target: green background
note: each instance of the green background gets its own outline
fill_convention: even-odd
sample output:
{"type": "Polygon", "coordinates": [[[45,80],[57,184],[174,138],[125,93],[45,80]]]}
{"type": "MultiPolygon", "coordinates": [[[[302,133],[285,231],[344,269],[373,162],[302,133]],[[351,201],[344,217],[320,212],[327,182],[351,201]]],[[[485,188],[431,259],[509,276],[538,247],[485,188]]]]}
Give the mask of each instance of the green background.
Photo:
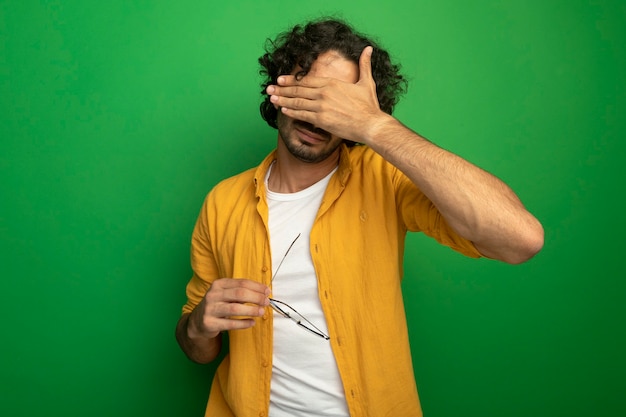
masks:
{"type": "Polygon", "coordinates": [[[184,287],[191,274],[188,258],[190,234],[204,196],[221,179],[256,165],[275,145],[276,134],[258,116],[259,82],[257,61],[266,38],[304,19],[330,13],[348,19],[364,32],[374,35],[402,65],[411,85],[395,114],[410,127],[507,181],[546,228],[545,250],[523,266],[467,259],[418,234],[408,237],[404,286],[416,377],[427,417],[485,416],[626,416],[626,285],[623,272],[625,223],[623,205],[626,116],[626,7],[623,1],[536,0],[516,1],[230,1],[61,1],[3,0],[0,4],[0,318],[0,414],[6,416],[202,416],[214,367],[190,363],[175,344],[174,328],[184,301],[184,287]]]}

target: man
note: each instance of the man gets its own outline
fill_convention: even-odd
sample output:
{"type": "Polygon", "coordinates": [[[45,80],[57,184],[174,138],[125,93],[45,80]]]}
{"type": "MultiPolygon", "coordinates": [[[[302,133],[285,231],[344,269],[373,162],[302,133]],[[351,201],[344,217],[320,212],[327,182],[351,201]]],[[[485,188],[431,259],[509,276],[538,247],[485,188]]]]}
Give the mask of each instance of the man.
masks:
{"type": "Polygon", "coordinates": [[[390,115],[405,82],[386,52],[341,21],[327,20],[296,27],[278,37],[259,60],[267,77],[262,113],[269,125],[278,128],[277,148],[257,167],[220,183],[208,194],[193,232],[191,261],[194,274],[187,287],[188,300],[176,330],[177,340],[190,359],[207,364],[219,354],[224,332],[229,336],[229,354],[219,366],[210,393],[206,416],[421,416],[421,410],[413,373],[401,291],[402,259],[406,231],[421,231],[469,257],[483,256],[511,263],[525,262],[543,247],[543,228],[503,182],[452,153],[443,150],[401,124],[390,115]]]}

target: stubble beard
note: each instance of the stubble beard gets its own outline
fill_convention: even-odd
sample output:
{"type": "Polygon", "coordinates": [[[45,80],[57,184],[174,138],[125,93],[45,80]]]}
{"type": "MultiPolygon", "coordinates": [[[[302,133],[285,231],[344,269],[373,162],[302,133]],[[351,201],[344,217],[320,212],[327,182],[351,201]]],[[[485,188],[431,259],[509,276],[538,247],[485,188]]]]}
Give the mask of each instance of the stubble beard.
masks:
{"type": "MultiPolygon", "coordinates": [[[[310,163],[317,163],[325,160],[332,155],[341,144],[341,140],[336,141],[336,143],[332,143],[332,136],[325,131],[325,135],[328,139],[328,146],[321,149],[316,149],[311,145],[300,140],[296,131],[297,124],[304,125],[304,123],[284,118],[279,117],[278,122],[278,128],[279,134],[287,150],[297,159],[303,162],[310,163]]],[[[306,127],[312,131],[312,127],[306,127]]]]}

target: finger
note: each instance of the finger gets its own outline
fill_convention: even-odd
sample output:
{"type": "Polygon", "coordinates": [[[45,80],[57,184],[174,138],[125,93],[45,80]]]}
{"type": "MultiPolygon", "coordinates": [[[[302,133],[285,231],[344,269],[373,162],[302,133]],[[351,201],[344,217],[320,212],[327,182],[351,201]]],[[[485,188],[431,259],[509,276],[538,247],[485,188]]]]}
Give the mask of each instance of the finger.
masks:
{"type": "Polygon", "coordinates": [[[257,305],[224,302],[222,303],[215,304],[209,313],[209,316],[217,318],[244,319],[257,317],[261,317],[265,312],[265,308],[257,305]]]}
{"type": "Polygon", "coordinates": [[[222,302],[226,303],[249,304],[260,306],[264,306],[269,304],[268,296],[265,292],[261,293],[256,291],[252,291],[246,288],[230,288],[222,291],[213,302],[217,303],[222,302]]]}
{"type": "Polygon", "coordinates": [[[303,98],[309,100],[318,99],[320,94],[318,87],[310,87],[299,85],[295,85],[293,86],[268,86],[266,92],[272,97],[270,98],[277,97],[303,98]]]}
{"type": "Polygon", "coordinates": [[[217,321],[215,327],[217,331],[241,330],[247,329],[252,327],[255,325],[255,321],[252,319],[222,319],[217,321]]]}
{"type": "Polygon", "coordinates": [[[203,323],[203,333],[208,337],[215,337],[221,332],[232,330],[240,330],[249,328],[255,326],[255,320],[250,318],[246,319],[218,318],[212,318],[212,319],[203,323]]]}
{"type": "Polygon", "coordinates": [[[359,81],[368,81],[374,78],[372,76],[371,63],[371,58],[373,51],[373,46],[366,46],[362,52],[359,59],[359,70],[360,72],[359,81]]]}
{"type": "Polygon", "coordinates": [[[287,107],[281,107],[280,110],[282,113],[291,118],[294,119],[317,125],[318,121],[317,117],[315,112],[310,111],[306,110],[299,110],[287,107]]]}
{"type": "Polygon", "coordinates": [[[223,302],[242,303],[249,303],[263,306],[269,303],[268,297],[271,291],[267,286],[259,282],[243,279],[221,279],[214,282],[213,286],[209,290],[206,295],[207,302],[214,304],[223,302]]]}
{"type": "Polygon", "coordinates": [[[215,281],[213,285],[217,287],[219,282],[219,287],[223,289],[238,288],[246,288],[250,290],[259,292],[263,293],[265,292],[270,293],[270,289],[264,284],[260,282],[242,278],[223,278],[215,281]]]}
{"type": "Polygon", "coordinates": [[[299,86],[295,87],[288,87],[276,88],[270,96],[270,101],[276,104],[276,100],[283,98],[299,99],[308,101],[313,100],[319,99],[319,92],[313,89],[312,89],[299,86]]]}
{"type": "Polygon", "coordinates": [[[322,86],[326,83],[326,77],[317,77],[310,75],[305,76],[307,77],[297,77],[293,75],[282,75],[277,78],[277,84],[284,87],[291,86],[300,86],[314,88],[318,88],[322,86]]]}
{"type": "Polygon", "coordinates": [[[271,96],[270,100],[275,106],[279,107],[283,107],[289,109],[302,111],[315,112],[319,111],[321,106],[320,102],[314,99],[296,98],[285,97],[277,96],[271,96]]]}
{"type": "Polygon", "coordinates": [[[211,337],[222,331],[233,329],[241,329],[251,327],[254,323],[255,318],[263,316],[265,312],[265,308],[257,305],[223,302],[212,303],[203,301],[199,306],[201,309],[201,315],[195,319],[196,323],[196,328],[203,333],[212,335],[211,337]]]}
{"type": "Polygon", "coordinates": [[[281,86],[297,85],[302,79],[298,80],[295,76],[291,75],[282,75],[284,76],[279,76],[277,79],[277,84],[281,86]]]}

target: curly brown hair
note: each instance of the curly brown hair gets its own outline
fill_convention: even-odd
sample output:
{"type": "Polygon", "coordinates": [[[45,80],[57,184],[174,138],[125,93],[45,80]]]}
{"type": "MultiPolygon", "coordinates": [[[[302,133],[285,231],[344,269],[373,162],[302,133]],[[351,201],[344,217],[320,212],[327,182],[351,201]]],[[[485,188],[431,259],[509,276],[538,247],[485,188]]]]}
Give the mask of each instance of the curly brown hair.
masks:
{"type": "Polygon", "coordinates": [[[374,47],[371,59],[372,73],[376,85],[376,89],[380,107],[384,112],[391,114],[401,95],[406,91],[407,81],[399,72],[400,66],[391,62],[388,52],[381,48],[372,40],[358,33],[346,22],[336,19],[326,19],[309,22],[305,26],[297,25],[291,29],[278,35],[275,40],[268,39],[265,48],[266,53],[258,59],[261,66],[259,73],[265,78],[261,85],[264,99],[260,106],[260,111],[263,118],[271,127],[277,128],[277,110],[271,102],[265,90],[270,84],[276,84],[279,75],[290,74],[297,65],[303,69],[295,75],[302,77],[308,73],[312,64],[319,55],[331,50],[339,53],[345,58],[358,65],[360,55],[366,46],[374,47]]]}

